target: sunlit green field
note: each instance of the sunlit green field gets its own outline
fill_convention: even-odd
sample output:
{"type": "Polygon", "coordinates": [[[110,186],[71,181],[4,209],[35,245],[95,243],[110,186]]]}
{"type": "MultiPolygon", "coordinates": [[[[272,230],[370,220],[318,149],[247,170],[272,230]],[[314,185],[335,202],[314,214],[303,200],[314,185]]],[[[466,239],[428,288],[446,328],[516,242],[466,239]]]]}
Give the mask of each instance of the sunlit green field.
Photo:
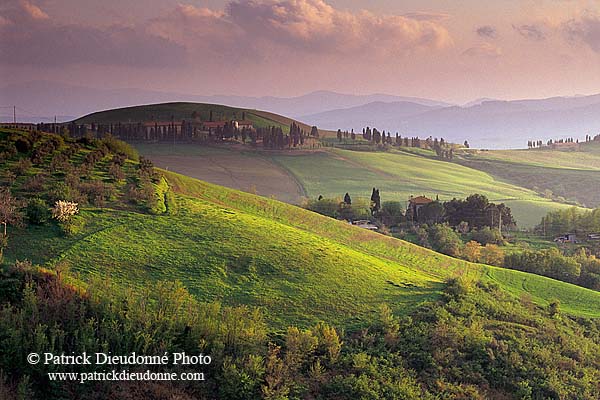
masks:
{"type": "Polygon", "coordinates": [[[274,156],[273,159],[293,173],[302,184],[309,196],[341,196],[348,191],[351,196],[369,197],[372,187],[380,188],[383,200],[395,200],[406,202],[411,195],[424,195],[434,198],[438,195],[441,200],[465,197],[474,193],[485,194],[491,201],[507,203],[521,227],[531,227],[537,225],[546,212],[570,206],[551,201],[539,195],[535,192],[494,178],[490,174],[460,165],[402,152],[358,152],[335,149],[325,153],[306,154],[299,156],[274,156]]]}
{"type": "Polygon", "coordinates": [[[28,258],[52,268],[69,269],[82,283],[94,279],[111,280],[121,285],[140,289],[158,280],[179,280],[201,301],[220,301],[226,304],[244,304],[261,307],[276,326],[284,327],[290,324],[308,326],[320,320],[350,327],[362,326],[372,317],[381,303],[392,304],[396,313],[408,313],[423,302],[439,296],[443,280],[454,275],[495,282],[517,296],[527,295],[542,306],[558,297],[564,310],[576,315],[600,316],[600,293],[531,274],[468,263],[386,236],[364,230],[284,203],[206,183],[165,171],[172,188],[178,193],[179,212],[175,215],[156,216],[110,209],[85,209],[82,214],[86,221],[86,229],[74,238],[65,238],[52,226],[13,231],[12,240],[19,245],[7,250],[7,260],[28,258]]]}
{"type": "Polygon", "coordinates": [[[588,170],[600,170],[600,143],[586,143],[581,145],[580,151],[564,150],[537,149],[507,150],[481,151],[476,153],[477,158],[493,160],[507,161],[517,163],[553,168],[579,169],[588,170]]]}

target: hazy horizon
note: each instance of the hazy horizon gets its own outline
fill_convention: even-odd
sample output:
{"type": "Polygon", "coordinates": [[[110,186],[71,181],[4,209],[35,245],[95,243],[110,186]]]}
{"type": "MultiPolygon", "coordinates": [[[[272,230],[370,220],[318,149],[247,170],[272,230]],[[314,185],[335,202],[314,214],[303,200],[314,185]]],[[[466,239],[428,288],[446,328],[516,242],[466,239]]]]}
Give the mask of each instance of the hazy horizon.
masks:
{"type": "MultiPolygon", "coordinates": [[[[503,98],[484,95],[471,98],[459,102],[439,97],[432,97],[416,94],[397,93],[381,91],[375,92],[356,92],[319,88],[296,94],[284,95],[275,95],[267,93],[254,95],[244,94],[237,94],[232,92],[218,91],[207,93],[190,90],[191,91],[172,91],[149,88],[129,86],[100,86],[77,84],[72,82],[36,79],[2,85],[0,89],[15,85],[25,85],[37,83],[45,83],[79,87],[100,90],[137,90],[161,93],[171,93],[175,95],[213,97],[237,97],[260,98],[267,98],[292,99],[320,93],[330,93],[351,96],[382,96],[416,98],[424,99],[457,106],[464,106],[477,101],[512,101],[543,100],[553,98],[573,98],[600,95],[600,88],[597,92],[568,94],[564,93],[557,93],[541,97],[528,96],[512,98],[506,97],[503,98]]],[[[172,101],[178,101],[175,97],[172,101]]]]}

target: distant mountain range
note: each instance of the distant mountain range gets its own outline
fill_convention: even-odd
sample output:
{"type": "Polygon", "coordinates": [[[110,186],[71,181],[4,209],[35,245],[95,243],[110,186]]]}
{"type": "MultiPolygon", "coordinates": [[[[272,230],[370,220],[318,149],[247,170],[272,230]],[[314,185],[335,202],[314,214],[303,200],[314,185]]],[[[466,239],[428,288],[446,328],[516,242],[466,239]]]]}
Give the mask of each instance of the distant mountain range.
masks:
{"type": "Polygon", "coordinates": [[[368,95],[351,95],[325,91],[319,91],[293,98],[232,96],[218,95],[207,96],[134,89],[98,89],[45,81],[36,81],[28,83],[8,85],[0,89],[0,120],[12,120],[12,110],[6,106],[17,105],[17,118],[21,121],[48,122],[57,115],[57,121],[67,121],[92,112],[134,105],[181,101],[220,104],[268,111],[287,116],[324,129],[361,131],[366,126],[407,135],[425,137],[430,135],[461,143],[466,139],[475,147],[487,148],[524,147],[528,139],[545,140],[570,136],[579,138],[600,133],[600,95],[507,101],[481,98],[460,106],[429,99],[378,94],[368,95]]]}
{"type": "MultiPolygon", "coordinates": [[[[449,106],[450,104],[433,100],[410,97],[404,97],[381,94],[365,95],[349,95],[326,91],[319,91],[292,98],[213,95],[209,96],[145,90],[139,89],[98,89],[45,81],[35,81],[27,83],[10,85],[0,88],[0,105],[4,106],[15,105],[21,109],[21,119],[36,118],[44,122],[53,119],[55,115],[70,116],[67,121],[93,112],[135,105],[181,101],[220,104],[236,107],[264,110],[291,117],[316,113],[335,109],[352,107],[375,102],[386,102],[405,101],[432,106],[449,106]]],[[[3,109],[2,118],[12,120],[12,110],[7,111],[3,109]]]]}
{"type": "Polygon", "coordinates": [[[334,130],[340,129],[361,132],[363,127],[368,126],[395,133],[399,132],[401,136],[425,136],[443,137],[447,140],[461,143],[466,139],[473,147],[488,148],[524,147],[528,139],[543,140],[571,137],[583,139],[586,134],[594,135],[600,133],[600,94],[591,96],[562,97],[534,100],[518,100],[512,101],[482,100],[471,105],[442,107],[436,106],[425,106],[409,102],[381,103],[376,102],[348,109],[331,110],[326,112],[303,116],[297,118],[308,124],[315,124],[322,128],[334,130]]]}

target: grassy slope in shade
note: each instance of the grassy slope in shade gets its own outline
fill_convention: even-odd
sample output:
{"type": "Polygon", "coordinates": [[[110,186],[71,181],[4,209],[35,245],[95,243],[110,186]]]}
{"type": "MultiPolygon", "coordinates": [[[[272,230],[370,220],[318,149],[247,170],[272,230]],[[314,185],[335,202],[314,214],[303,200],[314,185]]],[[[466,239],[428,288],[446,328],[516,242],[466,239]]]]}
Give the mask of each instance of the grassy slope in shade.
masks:
{"type": "Polygon", "coordinates": [[[383,201],[392,200],[406,201],[410,195],[439,196],[442,201],[455,197],[462,198],[474,193],[485,194],[491,201],[507,203],[521,227],[531,227],[536,225],[547,212],[570,206],[554,202],[537,195],[534,191],[498,180],[487,173],[456,164],[396,151],[387,153],[361,152],[336,149],[332,151],[294,156],[273,156],[273,159],[293,173],[303,185],[308,194],[314,197],[320,194],[327,196],[341,196],[347,191],[352,196],[368,197],[373,186],[377,187],[381,190],[383,201]]]}

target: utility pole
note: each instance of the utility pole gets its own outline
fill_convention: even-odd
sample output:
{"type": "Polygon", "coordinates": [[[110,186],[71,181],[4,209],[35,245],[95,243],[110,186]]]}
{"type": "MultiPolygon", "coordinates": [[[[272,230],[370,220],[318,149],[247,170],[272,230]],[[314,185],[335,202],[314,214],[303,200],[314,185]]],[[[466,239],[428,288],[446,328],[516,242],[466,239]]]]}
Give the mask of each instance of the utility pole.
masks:
{"type": "Polygon", "coordinates": [[[497,210],[499,211],[499,231],[502,236],[502,214],[501,210],[497,210]]]}
{"type": "Polygon", "coordinates": [[[16,126],[16,106],[13,106],[13,121],[16,126]]]}

